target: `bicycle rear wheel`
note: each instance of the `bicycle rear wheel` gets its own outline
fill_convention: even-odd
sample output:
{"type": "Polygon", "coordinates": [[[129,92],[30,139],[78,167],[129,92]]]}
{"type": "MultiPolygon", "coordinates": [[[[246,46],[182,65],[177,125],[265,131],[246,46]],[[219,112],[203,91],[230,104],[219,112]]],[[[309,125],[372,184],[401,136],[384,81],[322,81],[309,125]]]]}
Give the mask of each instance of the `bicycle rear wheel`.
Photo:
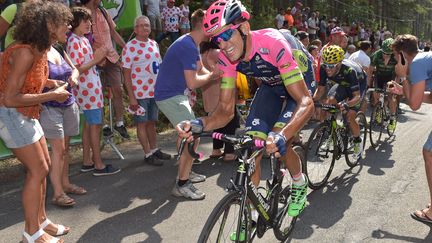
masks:
{"type": "MultiPolygon", "coordinates": [[[[239,242],[250,242],[252,232],[252,222],[251,218],[250,207],[246,205],[242,214],[240,211],[242,202],[240,193],[236,191],[231,191],[216,205],[206,222],[200,235],[198,241],[199,243],[212,242],[232,242],[230,238],[234,232],[239,232],[239,229],[244,230],[244,237],[240,236],[239,242]],[[238,225],[240,221],[244,225],[238,225]],[[241,214],[242,219],[238,220],[241,214]]],[[[241,235],[242,233],[236,235],[241,235]]]]}
{"type": "Polygon", "coordinates": [[[370,120],[369,129],[370,138],[370,142],[373,147],[373,148],[377,148],[380,142],[384,126],[384,115],[383,110],[380,104],[377,104],[373,109],[370,120]]]}
{"type": "Polygon", "coordinates": [[[279,195],[278,206],[278,213],[276,216],[277,220],[277,224],[273,227],[273,231],[276,238],[280,241],[285,241],[289,236],[294,228],[295,224],[297,220],[297,217],[290,217],[288,214],[288,207],[291,197],[291,183],[292,183],[290,174],[286,169],[284,175],[280,183],[282,189],[279,195]]]}
{"type": "Polygon", "coordinates": [[[331,134],[331,128],[329,123],[326,122],[321,124],[313,130],[306,144],[305,149],[305,162],[303,165],[303,171],[307,176],[309,180],[308,184],[311,189],[315,190],[319,189],[324,186],[327,182],[330,175],[333,169],[335,161],[335,151],[336,144],[331,134]]]}
{"type": "MultiPolygon", "coordinates": [[[[345,144],[345,158],[346,162],[349,167],[355,167],[358,163],[362,156],[355,160],[354,158],[350,158],[351,155],[352,157],[354,146],[353,137],[351,133],[352,132],[347,132],[347,134],[345,144]]],[[[356,116],[356,120],[359,125],[360,131],[360,137],[362,140],[362,146],[363,150],[360,152],[364,153],[363,152],[365,148],[367,133],[367,121],[365,116],[362,112],[358,112],[356,116]]]]}

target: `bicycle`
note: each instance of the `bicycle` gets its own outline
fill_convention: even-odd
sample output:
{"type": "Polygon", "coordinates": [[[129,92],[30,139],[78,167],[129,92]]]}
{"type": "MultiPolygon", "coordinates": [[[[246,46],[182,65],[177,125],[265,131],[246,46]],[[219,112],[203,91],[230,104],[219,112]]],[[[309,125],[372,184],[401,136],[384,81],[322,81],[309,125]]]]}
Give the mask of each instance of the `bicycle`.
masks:
{"type": "MultiPolygon", "coordinates": [[[[272,171],[271,180],[267,180],[266,187],[255,187],[252,182],[250,176],[255,170],[255,158],[264,150],[265,142],[261,140],[256,140],[247,135],[234,136],[216,133],[193,134],[194,138],[203,137],[210,137],[227,142],[232,143],[240,159],[235,179],[230,179],[230,184],[227,188],[228,194],[222,198],[213,210],[206,222],[199,237],[198,242],[202,243],[207,242],[224,242],[228,241],[243,242],[250,242],[256,237],[261,238],[268,229],[272,228],[275,236],[278,240],[282,241],[286,240],[292,231],[298,217],[289,217],[287,213],[290,200],[291,190],[291,183],[289,174],[273,154],[270,157],[272,171]],[[252,212],[252,206],[258,211],[258,217],[257,221],[253,221],[252,212]]],[[[193,142],[189,144],[189,153],[195,158],[199,155],[194,152],[193,142]]],[[[179,153],[183,150],[184,145],[183,140],[180,146],[179,153]]]]}
{"type": "MultiPolygon", "coordinates": [[[[309,187],[314,190],[322,188],[327,182],[334,167],[335,161],[340,159],[340,157],[344,154],[347,165],[351,168],[355,167],[359,162],[362,156],[361,156],[356,160],[351,157],[353,153],[354,145],[353,137],[349,128],[349,124],[344,115],[342,115],[342,121],[338,120],[338,116],[340,112],[339,108],[335,105],[322,104],[316,103],[314,107],[319,107],[330,113],[330,117],[313,129],[313,130],[305,146],[305,161],[303,164],[303,171],[308,176],[309,182],[309,187]]],[[[366,141],[367,129],[367,123],[365,115],[361,112],[357,112],[356,119],[360,127],[360,137],[362,138],[363,150],[366,141]]]]}
{"type": "Polygon", "coordinates": [[[390,138],[394,135],[394,130],[389,129],[389,125],[390,115],[388,108],[386,104],[386,100],[389,94],[385,89],[375,88],[369,88],[366,92],[376,92],[380,95],[377,103],[374,107],[372,111],[370,121],[369,131],[370,142],[373,148],[377,148],[382,136],[383,131],[385,128],[390,138]]]}

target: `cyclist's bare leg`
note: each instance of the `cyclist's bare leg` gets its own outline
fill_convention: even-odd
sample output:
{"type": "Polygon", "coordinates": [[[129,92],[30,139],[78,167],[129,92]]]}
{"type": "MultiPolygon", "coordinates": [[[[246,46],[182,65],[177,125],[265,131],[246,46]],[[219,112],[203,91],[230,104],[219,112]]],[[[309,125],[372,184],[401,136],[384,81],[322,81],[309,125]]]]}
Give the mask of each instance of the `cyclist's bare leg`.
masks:
{"type": "Polygon", "coordinates": [[[372,103],[374,107],[375,107],[379,100],[379,95],[381,95],[377,92],[373,92],[373,99],[372,103]]]}
{"type": "Polygon", "coordinates": [[[352,110],[350,110],[346,113],[346,117],[348,121],[353,137],[359,137],[360,135],[360,129],[359,125],[356,120],[356,111],[352,110]]]}
{"type": "Polygon", "coordinates": [[[254,186],[258,186],[261,178],[261,168],[260,163],[262,159],[263,155],[263,153],[262,153],[256,157],[255,160],[255,170],[253,174],[251,176],[251,180],[254,185],[254,186]]]}
{"type": "MultiPolygon", "coordinates": [[[[301,174],[302,172],[302,168],[300,159],[296,152],[293,150],[292,143],[293,139],[290,139],[286,144],[287,150],[285,155],[280,158],[284,163],[286,167],[289,171],[292,176],[301,174]]],[[[279,128],[274,128],[273,131],[277,133],[281,131],[281,129],[279,128]]]]}
{"type": "Polygon", "coordinates": [[[395,115],[397,111],[397,97],[394,95],[390,95],[388,98],[388,105],[390,110],[390,114],[393,115],[395,115]]]}

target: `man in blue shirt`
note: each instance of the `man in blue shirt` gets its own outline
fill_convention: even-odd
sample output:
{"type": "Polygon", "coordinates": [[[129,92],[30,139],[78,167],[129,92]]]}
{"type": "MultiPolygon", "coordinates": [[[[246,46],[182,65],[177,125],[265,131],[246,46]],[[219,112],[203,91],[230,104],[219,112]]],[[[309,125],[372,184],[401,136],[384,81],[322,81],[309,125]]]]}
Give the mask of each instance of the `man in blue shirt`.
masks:
{"type": "MultiPolygon", "coordinates": [[[[396,74],[399,78],[398,82],[393,81],[389,84],[391,92],[405,95],[409,105],[412,110],[418,110],[423,102],[426,103],[432,104],[432,97],[430,92],[432,89],[432,52],[418,52],[418,39],[412,35],[407,34],[398,36],[392,46],[394,51],[397,52],[396,58],[399,60],[395,68],[396,74]]],[[[432,131],[423,147],[423,155],[425,163],[427,177],[431,200],[432,202],[432,131]]],[[[429,206],[424,209],[415,211],[411,215],[412,218],[424,223],[432,224],[432,208],[429,206]]]]}
{"type": "MultiPolygon", "coordinates": [[[[189,34],[184,35],[178,39],[169,47],[160,67],[155,86],[155,93],[154,97],[159,108],[169,120],[174,127],[182,121],[195,119],[195,117],[187,97],[184,93],[185,88],[195,89],[207,84],[209,81],[217,79],[220,75],[220,71],[210,72],[202,66],[198,48],[199,44],[208,39],[205,35],[201,28],[203,18],[204,14],[203,10],[199,9],[192,14],[191,21],[193,28],[189,34]]],[[[194,187],[192,183],[205,181],[206,177],[195,173],[191,171],[193,159],[186,148],[179,159],[178,180],[172,191],[173,196],[182,196],[194,200],[199,200],[204,199],[205,194],[194,187]]]]}

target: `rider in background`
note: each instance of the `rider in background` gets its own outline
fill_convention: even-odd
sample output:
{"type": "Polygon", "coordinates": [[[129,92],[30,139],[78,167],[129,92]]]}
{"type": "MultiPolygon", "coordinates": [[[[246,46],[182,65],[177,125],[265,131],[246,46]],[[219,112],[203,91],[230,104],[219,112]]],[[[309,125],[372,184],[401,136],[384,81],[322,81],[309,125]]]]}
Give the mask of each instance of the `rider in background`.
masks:
{"type": "MultiPolygon", "coordinates": [[[[383,41],[381,49],[375,52],[372,56],[371,69],[375,71],[375,80],[374,87],[381,89],[387,89],[387,83],[392,80],[397,80],[396,77],[395,68],[397,61],[395,57],[391,46],[395,41],[391,38],[390,38],[383,41]]],[[[388,105],[390,110],[390,121],[388,126],[389,130],[394,131],[396,127],[396,120],[397,102],[396,97],[392,95],[387,98],[388,105]]],[[[378,98],[378,93],[374,93],[373,105],[376,105],[378,98]]],[[[368,84],[372,84],[372,77],[368,78],[368,84]]]]}
{"type": "Polygon", "coordinates": [[[354,148],[353,159],[359,159],[363,150],[360,135],[360,130],[359,125],[355,119],[357,111],[359,110],[363,94],[366,88],[366,74],[362,68],[356,63],[350,60],[344,59],[344,50],[339,46],[333,45],[324,49],[322,56],[323,63],[322,66],[326,71],[320,73],[321,79],[317,90],[314,95],[314,100],[319,100],[325,92],[327,83],[331,81],[332,85],[328,93],[325,103],[330,104],[338,104],[340,108],[346,115],[354,140],[354,148]]]}

